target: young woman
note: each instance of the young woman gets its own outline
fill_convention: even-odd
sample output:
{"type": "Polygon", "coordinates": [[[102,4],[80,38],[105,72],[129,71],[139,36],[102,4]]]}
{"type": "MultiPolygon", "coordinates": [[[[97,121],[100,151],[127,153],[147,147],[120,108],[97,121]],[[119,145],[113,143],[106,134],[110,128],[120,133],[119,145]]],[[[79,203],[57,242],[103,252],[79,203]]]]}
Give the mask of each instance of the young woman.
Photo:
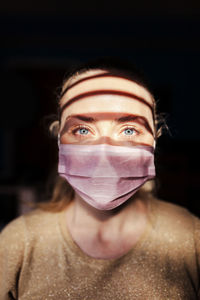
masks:
{"type": "Polygon", "coordinates": [[[151,92],[141,75],[129,65],[116,61],[101,60],[81,66],[69,75],[64,82],[59,102],[59,120],[50,127],[58,137],[59,158],[58,169],[61,178],[56,185],[51,202],[11,222],[0,235],[0,299],[38,300],[43,299],[113,299],[151,299],[176,299],[200,299],[199,290],[200,221],[185,209],[159,200],[152,196],[152,180],[155,176],[154,155],[156,140],[159,134],[157,126],[158,120],[155,101],[151,92]]]}

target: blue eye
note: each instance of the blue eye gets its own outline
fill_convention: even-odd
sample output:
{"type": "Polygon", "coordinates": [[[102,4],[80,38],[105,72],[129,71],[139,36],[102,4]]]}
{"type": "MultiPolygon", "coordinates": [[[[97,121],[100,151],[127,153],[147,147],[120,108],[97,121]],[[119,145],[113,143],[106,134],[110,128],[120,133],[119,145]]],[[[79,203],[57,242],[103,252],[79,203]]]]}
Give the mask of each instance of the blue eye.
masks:
{"type": "Polygon", "coordinates": [[[85,128],[81,128],[78,130],[79,134],[83,135],[87,135],[89,131],[89,130],[85,128]]]}
{"type": "Polygon", "coordinates": [[[136,131],[132,128],[128,128],[124,130],[124,134],[127,135],[133,135],[135,132],[136,131]]]}

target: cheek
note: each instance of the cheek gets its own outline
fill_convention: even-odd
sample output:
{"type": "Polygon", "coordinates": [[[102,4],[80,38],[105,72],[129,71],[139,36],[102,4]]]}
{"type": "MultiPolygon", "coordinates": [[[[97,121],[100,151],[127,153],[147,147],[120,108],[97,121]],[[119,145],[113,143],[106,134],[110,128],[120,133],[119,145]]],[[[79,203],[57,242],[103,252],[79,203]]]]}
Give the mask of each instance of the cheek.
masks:
{"type": "Polygon", "coordinates": [[[122,139],[117,139],[123,144],[125,142],[129,143],[131,146],[131,143],[134,147],[135,144],[153,146],[154,144],[154,139],[151,135],[147,134],[144,134],[140,135],[128,138],[127,137],[122,139]]]}
{"type": "Polygon", "coordinates": [[[146,134],[145,138],[143,137],[144,138],[140,137],[138,138],[138,142],[142,144],[144,144],[142,143],[146,144],[150,146],[153,146],[154,144],[154,140],[153,136],[152,136],[148,134],[147,136],[146,134]]]}
{"type": "Polygon", "coordinates": [[[60,139],[60,143],[63,144],[70,144],[75,143],[77,142],[77,138],[72,134],[70,134],[67,132],[61,132],[60,139]]]}
{"type": "Polygon", "coordinates": [[[66,134],[63,134],[60,138],[60,142],[63,144],[68,144],[70,142],[69,137],[68,138],[66,134]]]}

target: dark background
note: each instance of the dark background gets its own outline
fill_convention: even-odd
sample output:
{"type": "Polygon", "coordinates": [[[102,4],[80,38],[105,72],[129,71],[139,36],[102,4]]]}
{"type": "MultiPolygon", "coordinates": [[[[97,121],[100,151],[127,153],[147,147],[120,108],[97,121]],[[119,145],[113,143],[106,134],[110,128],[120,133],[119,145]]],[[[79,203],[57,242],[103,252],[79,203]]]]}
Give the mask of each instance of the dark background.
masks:
{"type": "Polygon", "coordinates": [[[200,1],[168,1],[164,5],[162,1],[74,1],[22,1],[3,1],[0,8],[0,76],[1,80],[0,157],[0,227],[28,209],[23,202],[39,201],[44,199],[46,187],[56,167],[57,155],[57,148],[56,141],[49,138],[47,127],[48,121],[45,116],[56,113],[56,91],[63,79],[65,73],[71,65],[100,56],[110,55],[129,59],[142,68],[150,79],[153,86],[160,111],[168,113],[167,122],[170,129],[170,134],[166,134],[159,140],[157,150],[157,188],[159,197],[165,200],[183,205],[200,217],[199,193],[200,171],[199,147],[200,143],[200,101],[199,97],[200,63],[200,1]]]}

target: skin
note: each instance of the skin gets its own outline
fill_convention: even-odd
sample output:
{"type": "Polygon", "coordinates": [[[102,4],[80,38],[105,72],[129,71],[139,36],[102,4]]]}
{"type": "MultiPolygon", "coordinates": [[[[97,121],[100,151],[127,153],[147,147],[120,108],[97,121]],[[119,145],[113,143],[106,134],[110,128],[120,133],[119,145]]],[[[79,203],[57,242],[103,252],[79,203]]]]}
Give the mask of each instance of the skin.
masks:
{"type": "MultiPolygon", "coordinates": [[[[104,94],[102,95],[94,95],[90,97],[85,97],[77,101],[66,107],[61,116],[60,135],[60,142],[66,144],[94,144],[105,143],[113,145],[128,146],[133,146],[139,144],[143,144],[153,146],[154,142],[154,123],[151,109],[143,103],[135,99],[124,96],[104,94]]],[[[76,193],[74,199],[66,210],[66,225],[73,239],[83,252],[92,257],[100,259],[110,259],[119,257],[128,252],[138,241],[148,226],[148,202],[135,196],[119,207],[108,211],[98,210],[88,204],[76,193]]],[[[151,105],[153,105],[153,99],[151,94],[143,87],[136,83],[123,78],[109,77],[103,77],[84,81],[76,85],[67,91],[63,96],[60,102],[61,107],[74,97],[83,93],[90,91],[110,89],[132,93],[143,98],[151,105]]],[[[101,73],[106,71],[98,70],[92,70],[84,73],[71,80],[66,84],[71,85],[82,78],[101,73]]],[[[67,87],[64,85],[63,90],[67,87]]]]}

